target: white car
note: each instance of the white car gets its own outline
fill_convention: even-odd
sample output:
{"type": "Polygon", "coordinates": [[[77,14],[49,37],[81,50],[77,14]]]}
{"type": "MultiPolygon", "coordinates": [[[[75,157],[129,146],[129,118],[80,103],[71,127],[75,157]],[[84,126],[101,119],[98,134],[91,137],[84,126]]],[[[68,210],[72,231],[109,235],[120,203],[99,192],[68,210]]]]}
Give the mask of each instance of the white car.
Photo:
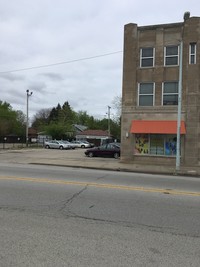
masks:
{"type": "Polygon", "coordinates": [[[52,141],[46,141],[44,145],[46,149],[47,147],[47,149],[51,148],[54,149],[52,148],[57,149],[71,149],[71,146],[68,144],[63,143],[65,142],[54,140],[50,140],[52,141]]]}
{"type": "Polygon", "coordinates": [[[70,142],[68,141],[62,140],[62,142],[69,145],[71,149],[75,149],[76,146],[70,142]]]}
{"type": "Polygon", "coordinates": [[[80,141],[71,141],[71,144],[75,145],[75,147],[80,148],[87,148],[91,147],[90,143],[83,141],[84,142],[80,141]]]}

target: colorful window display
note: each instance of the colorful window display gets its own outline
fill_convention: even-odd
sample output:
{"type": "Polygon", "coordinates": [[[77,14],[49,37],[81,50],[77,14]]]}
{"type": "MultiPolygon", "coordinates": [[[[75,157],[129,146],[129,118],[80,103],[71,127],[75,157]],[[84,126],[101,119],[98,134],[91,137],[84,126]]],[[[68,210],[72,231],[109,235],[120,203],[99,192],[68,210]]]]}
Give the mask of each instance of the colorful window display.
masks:
{"type": "Polygon", "coordinates": [[[149,139],[148,134],[136,134],[135,149],[135,153],[138,154],[149,154],[149,139]]]}
{"type": "Polygon", "coordinates": [[[176,155],[177,138],[177,137],[172,135],[173,136],[168,136],[166,137],[165,146],[165,155],[176,155]]]}
{"type": "Polygon", "coordinates": [[[166,135],[156,134],[136,134],[135,137],[135,154],[158,155],[175,156],[176,154],[176,147],[177,139],[176,135],[166,135]]]}

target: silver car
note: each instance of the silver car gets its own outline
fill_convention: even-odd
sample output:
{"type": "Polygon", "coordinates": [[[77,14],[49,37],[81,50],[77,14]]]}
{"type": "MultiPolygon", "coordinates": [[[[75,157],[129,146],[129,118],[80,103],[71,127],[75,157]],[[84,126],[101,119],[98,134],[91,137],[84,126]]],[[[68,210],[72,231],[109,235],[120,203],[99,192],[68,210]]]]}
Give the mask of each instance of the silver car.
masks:
{"type": "Polygon", "coordinates": [[[75,147],[80,148],[87,148],[91,147],[90,143],[83,141],[84,142],[80,141],[71,141],[71,144],[75,145],[75,147]]]}
{"type": "Polygon", "coordinates": [[[68,144],[63,143],[65,142],[54,140],[50,140],[52,141],[46,141],[44,145],[46,147],[44,148],[50,149],[48,148],[57,149],[71,149],[71,146],[68,144]]]}
{"type": "Polygon", "coordinates": [[[75,149],[76,146],[75,145],[68,141],[63,140],[62,142],[69,145],[71,149],[75,149]]]}

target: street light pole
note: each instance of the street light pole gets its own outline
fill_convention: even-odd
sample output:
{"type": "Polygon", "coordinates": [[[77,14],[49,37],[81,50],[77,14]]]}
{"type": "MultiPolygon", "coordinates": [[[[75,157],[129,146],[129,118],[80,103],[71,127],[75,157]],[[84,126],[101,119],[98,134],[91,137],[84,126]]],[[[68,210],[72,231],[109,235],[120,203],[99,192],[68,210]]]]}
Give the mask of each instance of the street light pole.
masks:
{"type": "Polygon", "coordinates": [[[111,107],[109,105],[108,108],[108,134],[110,138],[110,111],[111,107]]]}
{"type": "Polygon", "coordinates": [[[181,115],[182,97],[182,67],[183,61],[182,63],[183,53],[183,43],[181,40],[180,45],[180,49],[179,70],[179,76],[178,93],[178,105],[177,122],[177,141],[176,158],[176,171],[179,171],[180,169],[180,150],[181,140],[180,136],[181,128],[181,115]]]}
{"type": "Polygon", "coordinates": [[[26,147],[28,147],[28,134],[29,120],[29,113],[28,115],[29,109],[29,104],[28,106],[29,102],[29,97],[34,93],[32,92],[29,93],[29,90],[26,90],[27,96],[27,110],[26,114],[27,112],[26,119],[26,147]]]}

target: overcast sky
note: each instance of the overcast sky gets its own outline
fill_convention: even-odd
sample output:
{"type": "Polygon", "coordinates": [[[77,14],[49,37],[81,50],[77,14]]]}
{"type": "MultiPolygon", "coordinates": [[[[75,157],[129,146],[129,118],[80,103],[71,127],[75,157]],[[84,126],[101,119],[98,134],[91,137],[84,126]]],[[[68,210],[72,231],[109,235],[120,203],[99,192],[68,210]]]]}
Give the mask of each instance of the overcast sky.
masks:
{"type": "Polygon", "coordinates": [[[200,16],[200,0],[170,0],[166,1],[128,0],[27,0],[0,0],[0,100],[10,103],[13,109],[23,111],[26,115],[26,90],[28,89],[34,93],[29,99],[29,112],[31,119],[41,109],[54,107],[67,101],[75,111],[86,111],[90,115],[103,119],[106,115],[108,105],[111,106],[111,115],[115,112],[112,103],[114,98],[121,95],[122,87],[123,35],[124,25],[130,23],[136,23],[140,26],[157,24],[182,22],[184,11],[190,11],[191,16],[200,16]]]}

